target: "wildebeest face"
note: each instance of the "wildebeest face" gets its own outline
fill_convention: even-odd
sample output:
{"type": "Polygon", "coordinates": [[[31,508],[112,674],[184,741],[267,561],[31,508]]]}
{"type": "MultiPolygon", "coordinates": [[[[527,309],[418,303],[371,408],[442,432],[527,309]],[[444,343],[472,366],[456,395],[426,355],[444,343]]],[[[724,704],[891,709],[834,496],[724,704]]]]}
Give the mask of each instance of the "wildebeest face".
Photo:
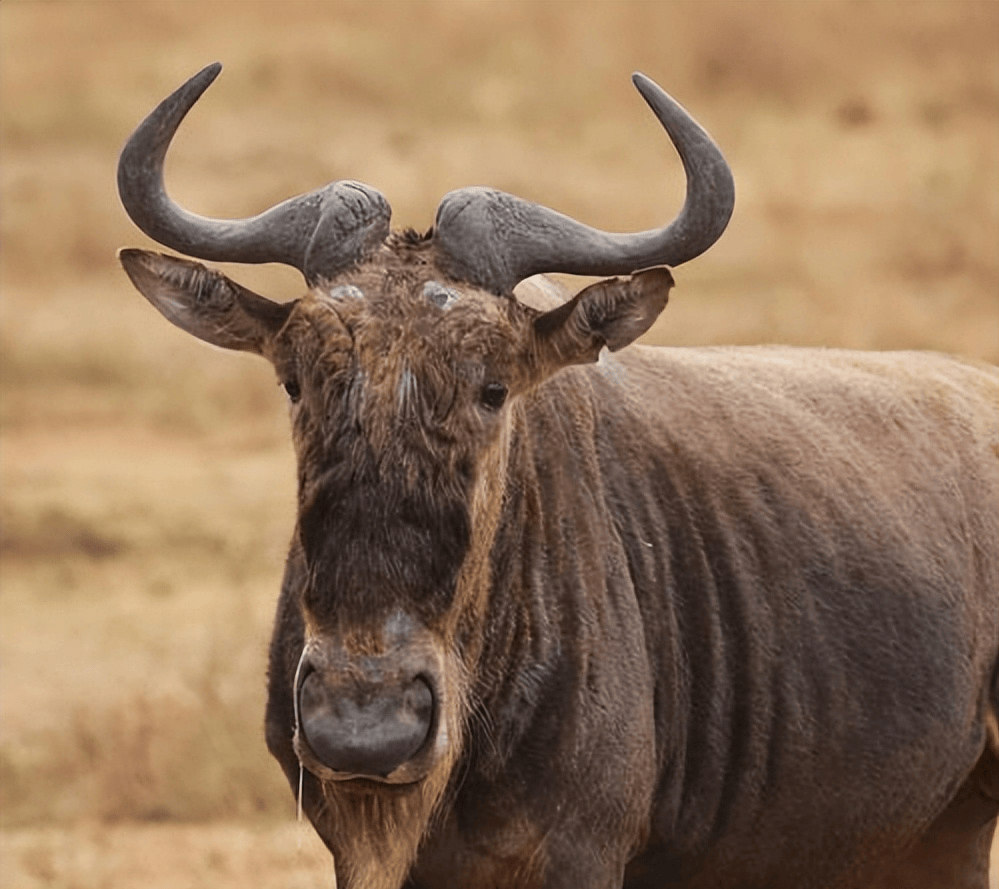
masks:
{"type": "Polygon", "coordinates": [[[420,270],[387,275],[381,270],[311,294],[297,304],[273,345],[272,360],[289,395],[299,474],[299,533],[311,580],[302,602],[317,625],[354,627],[380,621],[401,608],[428,625],[438,625],[447,614],[471,535],[473,493],[482,460],[498,442],[508,400],[529,385],[529,366],[524,350],[530,314],[513,301],[503,301],[453,282],[444,283],[420,270]]]}
{"type": "Polygon", "coordinates": [[[364,776],[397,783],[416,780],[453,746],[460,730],[468,642],[486,585],[484,553],[474,553],[478,531],[498,512],[507,428],[520,396],[566,364],[595,360],[604,345],[617,350],[647,329],[665,303],[672,278],[664,267],[591,285],[562,307],[544,313],[453,279],[433,261],[433,243],[405,233],[391,238],[372,258],[290,304],[272,303],[198,263],[140,251],[123,251],[122,262],[138,289],[175,324],[214,345],[256,352],[270,359],[289,397],[298,468],[298,529],[293,554],[304,562],[300,601],[307,639],[295,695],[301,718],[299,753],[312,771],[332,781],[364,776]]]}

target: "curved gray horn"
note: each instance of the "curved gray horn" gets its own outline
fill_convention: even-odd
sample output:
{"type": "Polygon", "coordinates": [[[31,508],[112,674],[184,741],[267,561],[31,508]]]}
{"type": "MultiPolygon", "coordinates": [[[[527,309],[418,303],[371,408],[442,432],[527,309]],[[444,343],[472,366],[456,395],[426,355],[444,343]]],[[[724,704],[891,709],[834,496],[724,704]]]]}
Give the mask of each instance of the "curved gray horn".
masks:
{"type": "Polygon", "coordinates": [[[386,199],[376,190],[357,182],[339,181],[312,192],[289,199],[256,216],[245,220],[212,219],[193,214],[176,205],[166,193],[163,181],[163,164],[168,147],[181,121],[222,69],[218,62],[203,69],[157,106],[129,138],[121,154],[118,169],[118,193],[129,216],[142,231],[161,244],[195,258],[248,263],[278,262],[300,269],[310,286],[334,276],[337,272],[359,260],[388,236],[391,211],[386,199]]]}
{"type": "Polygon", "coordinates": [[[649,78],[635,72],[631,80],[659,119],[680,155],[687,178],[686,200],[678,217],[664,228],[631,234],[608,233],[590,227],[554,211],[500,191],[476,187],[457,190],[446,195],[438,208],[435,237],[456,276],[498,293],[509,293],[518,282],[537,273],[554,272],[603,276],[628,274],[653,265],[679,265],[703,253],[720,237],[730,218],[734,204],[734,184],[730,169],[715,142],[685,110],[649,78]]]}

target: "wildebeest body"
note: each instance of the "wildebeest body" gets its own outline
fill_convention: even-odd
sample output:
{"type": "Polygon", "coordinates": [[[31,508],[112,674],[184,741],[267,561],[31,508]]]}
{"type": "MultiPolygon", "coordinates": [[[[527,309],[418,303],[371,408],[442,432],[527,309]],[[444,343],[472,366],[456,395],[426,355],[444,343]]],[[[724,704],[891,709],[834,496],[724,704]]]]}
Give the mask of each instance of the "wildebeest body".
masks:
{"type": "Polygon", "coordinates": [[[527,889],[763,889],[984,889],[999,798],[999,374],[996,369],[918,353],[872,354],[782,348],[660,349],[631,346],[665,307],[674,266],[705,251],[724,229],[735,199],[730,171],[710,137],[647,77],[634,81],[681,153],[689,185],[684,209],[669,226],[633,235],[606,234],[494,189],[462,189],[445,197],[429,232],[390,232],[388,202],[371,187],[343,180],[243,221],[205,220],[172,204],[162,185],[162,157],[181,119],[219,71],[212,65],[163,102],[129,139],[119,167],[119,191],[132,218],[156,240],[202,258],[286,262],[303,271],[311,291],[295,302],[276,304],[196,262],[134,249],[119,254],[136,287],[173,323],[212,344],[267,357],[287,393],[298,468],[298,514],[270,648],[266,740],[334,859],[339,884],[350,889],[522,888],[527,889]],[[538,272],[614,275],[571,296],[538,272]]]}
{"type": "MultiPolygon", "coordinates": [[[[490,557],[493,578],[476,696],[488,718],[473,722],[465,761],[456,771],[455,806],[426,841],[414,886],[587,885],[606,844],[647,836],[646,849],[628,868],[635,886],[856,886],[888,872],[944,809],[979,760],[995,770],[995,753],[984,752],[990,685],[999,654],[996,560],[984,544],[999,539],[999,433],[991,407],[998,393],[995,370],[936,356],[770,348],[677,350],[634,347],[591,368],[567,369],[527,399],[512,425],[502,508],[490,557]]],[[[293,557],[274,649],[289,646],[283,670],[293,670],[301,642],[290,636],[297,568],[293,557]]],[[[997,802],[982,794],[982,834],[997,802]]],[[[290,683],[280,666],[272,678],[272,691],[290,683]]]]}
{"type": "MultiPolygon", "coordinates": [[[[982,753],[988,689],[999,649],[996,562],[981,544],[999,538],[995,418],[988,415],[997,395],[995,372],[917,356],[868,356],[777,350],[669,352],[633,408],[652,420],[622,422],[603,447],[604,485],[583,488],[604,491],[629,572],[615,587],[638,602],[652,669],[659,764],[651,831],[665,847],[666,872],[684,873],[684,857],[711,853],[688,870],[695,885],[859,885],[866,863],[882,866],[935,818],[982,753]],[[634,429],[647,427],[649,440],[636,444],[634,429]]],[[[623,402],[620,395],[598,399],[603,408],[623,402]]]]}

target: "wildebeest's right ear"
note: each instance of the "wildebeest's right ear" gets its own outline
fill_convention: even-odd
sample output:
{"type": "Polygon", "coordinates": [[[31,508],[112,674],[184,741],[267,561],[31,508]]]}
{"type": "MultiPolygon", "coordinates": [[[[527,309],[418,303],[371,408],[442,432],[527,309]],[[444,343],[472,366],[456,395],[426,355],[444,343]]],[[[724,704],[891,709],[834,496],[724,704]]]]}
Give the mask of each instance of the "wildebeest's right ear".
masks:
{"type": "Polygon", "coordinates": [[[225,348],[267,354],[269,343],[286,322],[294,303],[277,303],[256,294],[218,272],[193,261],[154,252],[136,249],[121,249],[118,254],[119,260],[135,287],[172,323],[208,343],[225,348]]]}
{"type": "Polygon", "coordinates": [[[628,345],[648,330],[666,305],[669,292],[674,283],[670,270],[663,266],[639,271],[626,278],[613,278],[597,282],[585,288],[567,303],[538,317],[534,323],[537,353],[546,369],[553,370],[567,365],[596,361],[603,346],[616,351],[628,345]]]}

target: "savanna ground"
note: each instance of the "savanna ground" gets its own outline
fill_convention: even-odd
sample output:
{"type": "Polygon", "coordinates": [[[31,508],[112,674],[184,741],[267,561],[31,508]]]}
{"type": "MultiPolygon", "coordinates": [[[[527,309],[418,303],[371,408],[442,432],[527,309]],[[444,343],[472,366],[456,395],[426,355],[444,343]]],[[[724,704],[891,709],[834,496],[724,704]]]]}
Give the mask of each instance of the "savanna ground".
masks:
{"type": "MultiPolygon", "coordinates": [[[[210,350],[171,328],[133,292],[113,258],[118,245],[148,245],[117,206],[113,176],[120,143],[152,105],[204,64],[219,58],[227,67],[180,132],[167,175],[173,195],[202,214],[245,215],[335,178],[362,178],[390,196],[397,224],[427,228],[440,196],[454,187],[483,182],[532,198],[610,230],[650,228],[674,213],[683,195],[680,167],[627,77],[634,68],[648,72],[687,105],[720,141],[736,173],[738,206],[727,235],[708,255],[677,272],[678,288],[649,339],[666,344],[779,342],[864,348],[931,348],[999,362],[999,5],[995,2],[737,2],[559,3],[37,2],[6,0],[0,6],[0,256],[2,380],[2,675],[0,679],[0,880],[8,887],[308,887],[329,885],[329,865],[308,830],[296,827],[292,797],[264,748],[261,728],[266,641],[293,516],[294,475],[280,392],[264,363],[210,350]]],[[[281,268],[228,269],[246,284],[283,299],[297,294],[297,273],[281,268]]]]}

